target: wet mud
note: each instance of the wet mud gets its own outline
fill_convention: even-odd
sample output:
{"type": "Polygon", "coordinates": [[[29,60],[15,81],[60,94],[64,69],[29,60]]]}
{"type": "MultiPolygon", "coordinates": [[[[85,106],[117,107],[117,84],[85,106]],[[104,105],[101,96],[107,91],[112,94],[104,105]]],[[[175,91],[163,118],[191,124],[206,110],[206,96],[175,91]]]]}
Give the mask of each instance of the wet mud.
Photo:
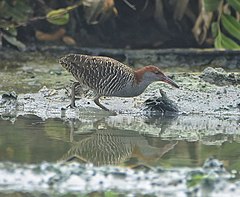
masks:
{"type": "Polygon", "coordinates": [[[128,195],[144,195],[159,196],[160,193],[163,196],[200,196],[203,194],[207,196],[231,196],[240,192],[239,187],[239,182],[233,184],[228,181],[232,178],[234,178],[234,174],[228,173],[224,168],[222,163],[217,160],[211,159],[205,161],[202,168],[188,169],[190,168],[176,169],[165,169],[160,167],[153,169],[137,170],[115,167],[94,167],[90,165],[85,166],[74,163],[69,165],[44,163],[37,165],[25,165],[6,163],[0,165],[0,171],[2,176],[0,178],[0,195],[4,196],[10,193],[17,194],[20,189],[30,196],[40,196],[44,194],[44,196],[64,196],[71,193],[71,196],[79,196],[79,192],[83,195],[92,194],[98,195],[105,194],[111,190],[112,194],[128,195]]]}
{"type": "MultiPolygon", "coordinates": [[[[209,129],[217,130],[231,127],[238,133],[240,111],[239,107],[240,101],[240,88],[238,84],[232,85],[223,85],[219,86],[212,83],[206,82],[206,75],[204,79],[201,77],[206,74],[204,70],[203,73],[196,74],[192,73],[176,73],[171,77],[180,85],[179,89],[173,88],[161,83],[155,83],[149,86],[147,90],[140,96],[133,98],[120,98],[112,97],[102,98],[101,102],[105,105],[112,111],[116,112],[116,116],[99,108],[95,105],[91,96],[81,98],[76,100],[76,109],[67,108],[70,102],[69,91],[69,86],[55,89],[44,86],[37,93],[16,94],[16,92],[6,92],[2,91],[2,97],[0,101],[0,112],[2,117],[17,118],[17,116],[31,114],[36,115],[43,119],[53,118],[74,119],[84,120],[84,117],[98,117],[113,120],[129,119],[130,123],[133,118],[141,120],[150,117],[161,117],[164,115],[171,118],[174,117],[173,125],[175,124],[175,130],[182,130],[180,122],[190,121],[189,126],[198,125],[198,127],[210,121],[211,125],[209,129]],[[167,101],[164,103],[160,91],[164,92],[167,101]],[[164,114],[165,111],[171,113],[164,114]]],[[[139,130],[144,130],[144,124],[140,124],[143,128],[139,130]]],[[[71,77],[69,74],[69,81],[69,85],[71,77]]],[[[186,125],[182,126],[187,129],[186,125]]],[[[220,79],[222,82],[222,75],[220,79]]]]}

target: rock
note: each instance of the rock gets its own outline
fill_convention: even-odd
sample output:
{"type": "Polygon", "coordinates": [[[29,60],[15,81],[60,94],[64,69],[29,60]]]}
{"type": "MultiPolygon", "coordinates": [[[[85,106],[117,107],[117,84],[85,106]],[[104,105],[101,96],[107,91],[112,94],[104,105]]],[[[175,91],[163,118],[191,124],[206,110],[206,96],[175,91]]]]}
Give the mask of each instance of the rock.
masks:
{"type": "Polygon", "coordinates": [[[200,76],[203,80],[209,83],[214,84],[219,86],[230,85],[235,85],[240,84],[240,75],[233,73],[228,74],[223,68],[217,68],[207,67],[202,73],[200,76]]]}
{"type": "Polygon", "coordinates": [[[160,89],[160,91],[161,97],[153,97],[148,99],[144,102],[145,108],[146,106],[145,110],[148,110],[154,112],[159,112],[163,114],[164,114],[168,112],[172,113],[176,113],[179,112],[178,107],[173,101],[169,99],[164,91],[160,89]]]}

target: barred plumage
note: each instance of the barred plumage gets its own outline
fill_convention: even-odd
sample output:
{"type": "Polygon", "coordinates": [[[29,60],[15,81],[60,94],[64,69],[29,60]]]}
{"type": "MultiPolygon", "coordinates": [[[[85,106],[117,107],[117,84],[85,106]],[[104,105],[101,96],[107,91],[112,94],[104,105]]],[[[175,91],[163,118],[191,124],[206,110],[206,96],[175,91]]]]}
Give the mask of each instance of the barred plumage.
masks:
{"type": "Polygon", "coordinates": [[[127,85],[128,82],[132,82],[134,79],[134,73],[132,69],[121,63],[116,60],[107,57],[93,56],[82,55],[74,54],[70,54],[65,57],[61,58],[59,62],[74,76],[76,80],[83,84],[87,86],[91,89],[96,93],[103,96],[112,96],[127,85]]]}
{"type": "Polygon", "coordinates": [[[127,135],[123,135],[120,130],[108,128],[107,130],[102,129],[90,135],[86,135],[82,137],[80,141],[74,144],[74,145],[62,159],[68,161],[74,159],[79,159],[82,161],[93,163],[95,165],[104,165],[108,164],[111,165],[115,165],[126,160],[127,158],[131,156],[132,152],[135,147],[137,142],[141,141],[144,142],[144,139],[143,139],[133,131],[128,130],[127,135]]]}
{"type": "Polygon", "coordinates": [[[61,58],[59,62],[63,67],[71,73],[78,82],[75,82],[72,87],[72,101],[70,106],[73,107],[75,106],[75,87],[80,84],[94,91],[96,98],[93,100],[96,104],[105,110],[109,110],[98,102],[101,96],[107,96],[130,97],[137,96],[143,92],[149,84],[150,84],[154,81],[164,81],[176,87],[178,87],[174,82],[163,74],[157,67],[153,66],[148,66],[143,68],[136,71],[118,61],[108,57],[95,56],[91,56],[78,54],[70,54],[66,56],[61,58]]]}

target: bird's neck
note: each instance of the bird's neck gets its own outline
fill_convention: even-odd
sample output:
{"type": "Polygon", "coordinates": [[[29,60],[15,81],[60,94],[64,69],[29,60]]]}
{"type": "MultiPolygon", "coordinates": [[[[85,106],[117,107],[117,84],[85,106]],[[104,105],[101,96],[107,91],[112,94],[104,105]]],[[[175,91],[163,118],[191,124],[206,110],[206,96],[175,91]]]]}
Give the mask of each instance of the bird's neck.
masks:
{"type": "Polygon", "coordinates": [[[146,72],[144,68],[141,68],[135,71],[134,70],[135,82],[136,85],[142,82],[144,73],[146,72]]]}
{"type": "Polygon", "coordinates": [[[134,74],[135,80],[134,81],[135,85],[140,85],[144,84],[148,85],[155,81],[157,81],[156,78],[152,77],[153,76],[148,74],[150,74],[147,69],[147,65],[146,67],[141,68],[135,71],[134,70],[134,74]]]}
{"type": "Polygon", "coordinates": [[[137,91],[136,95],[137,94],[141,94],[153,81],[150,79],[144,77],[144,73],[147,72],[143,69],[145,68],[140,68],[142,69],[139,69],[135,71],[134,70],[135,79],[133,85],[134,92],[135,91],[137,91]]]}

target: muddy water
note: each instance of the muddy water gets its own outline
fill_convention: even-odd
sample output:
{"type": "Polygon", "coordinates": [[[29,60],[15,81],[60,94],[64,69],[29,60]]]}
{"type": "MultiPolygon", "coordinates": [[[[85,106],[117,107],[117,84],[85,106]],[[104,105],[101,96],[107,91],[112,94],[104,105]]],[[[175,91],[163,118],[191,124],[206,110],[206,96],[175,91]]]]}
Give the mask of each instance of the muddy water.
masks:
{"type": "Polygon", "coordinates": [[[53,190],[59,196],[77,191],[86,194],[96,191],[104,192],[110,190],[121,192],[158,195],[159,193],[175,196],[179,194],[186,196],[191,192],[204,193],[204,180],[211,177],[213,194],[218,195],[225,187],[226,196],[238,193],[240,162],[239,158],[240,152],[240,100],[239,73],[235,65],[234,73],[211,69],[194,71],[185,68],[169,69],[164,69],[182,88],[174,89],[166,85],[157,83],[152,85],[139,97],[127,99],[117,98],[103,98],[102,103],[112,110],[116,114],[105,112],[94,105],[91,96],[76,100],[77,109],[66,109],[70,101],[69,94],[69,84],[73,78],[56,63],[56,58],[46,54],[35,54],[37,59],[27,57],[18,62],[6,60],[0,71],[1,82],[0,87],[1,96],[0,101],[0,172],[4,175],[0,177],[0,192],[1,196],[9,192],[30,192],[34,197],[33,192],[47,193],[50,197],[53,190]],[[159,91],[160,87],[166,93],[167,97],[177,105],[179,112],[166,114],[147,108],[143,102],[150,98],[160,97],[159,91]],[[123,186],[125,182],[130,180],[128,187],[123,186]],[[18,174],[25,174],[27,181],[18,174]],[[208,158],[216,158],[216,160],[209,162],[208,158]],[[138,169],[137,174],[129,168],[138,169]],[[32,182],[36,184],[36,188],[32,186],[32,182]],[[145,173],[147,168],[151,172],[145,173]],[[10,178],[1,178],[5,176],[10,178]],[[70,165],[75,162],[74,166],[70,165]]]}
{"type": "MultiPolygon", "coordinates": [[[[28,115],[24,116],[19,116],[15,121],[5,120],[0,120],[1,131],[0,136],[1,141],[0,148],[1,152],[0,161],[6,161],[31,164],[45,162],[55,162],[64,161],[70,159],[82,163],[92,163],[98,166],[107,164],[125,166],[132,166],[142,164],[150,166],[179,167],[197,167],[202,165],[207,158],[214,157],[222,161],[227,169],[233,169],[240,170],[240,162],[238,158],[240,147],[239,141],[240,133],[216,133],[210,136],[206,136],[202,133],[194,130],[186,131],[191,133],[188,138],[180,133],[171,135],[175,130],[167,125],[158,124],[150,118],[140,119],[136,118],[130,122],[132,129],[124,129],[124,124],[121,128],[111,126],[108,122],[109,117],[98,121],[84,122],[77,120],[72,120],[64,121],[60,119],[51,119],[45,120],[33,115],[28,115]],[[159,133],[152,134],[134,129],[134,124],[138,126],[140,120],[145,121],[149,128],[154,127],[155,131],[159,130],[159,133]],[[160,130],[164,127],[164,131],[160,130]]],[[[162,121],[170,123],[177,120],[172,120],[167,118],[162,121]]],[[[179,122],[177,124],[184,124],[179,122]]],[[[185,125],[178,125],[182,127],[185,125]]]]}

